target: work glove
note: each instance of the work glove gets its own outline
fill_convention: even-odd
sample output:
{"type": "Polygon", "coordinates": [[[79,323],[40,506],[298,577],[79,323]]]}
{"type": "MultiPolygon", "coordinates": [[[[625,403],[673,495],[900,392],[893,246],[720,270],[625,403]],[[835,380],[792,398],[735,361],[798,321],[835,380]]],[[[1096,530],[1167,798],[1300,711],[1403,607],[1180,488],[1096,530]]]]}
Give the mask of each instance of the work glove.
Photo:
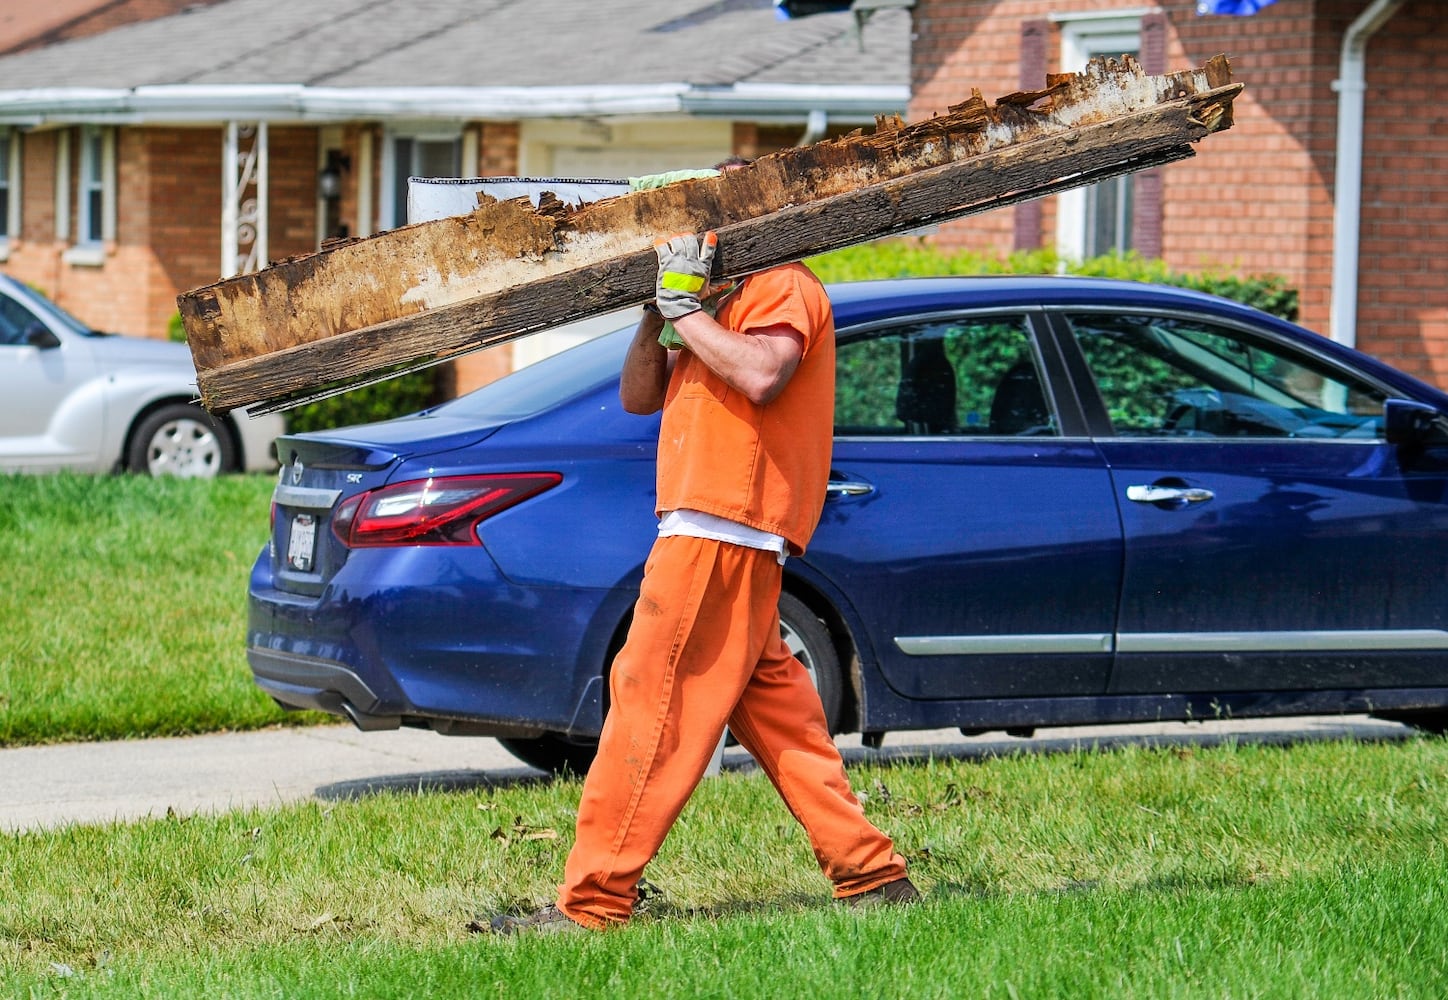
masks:
{"type": "Polygon", "coordinates": [[[712,230],[701,235],[683,234],[655,243],[654,248],[659,261],[655,304],[666,320],[675,320],[702,309],[701,296],[706,292],[717,244],[717,236],[712,230]]]}
{"type": "MultiPolygon", "coordinates": [[[[740,287],[741,282],[727,282],[720,285],[712,285],[709,294],[701,298],[702,309],[712,317],[716,317],[721,304],[740,287]]],[[[668,350],[680,349],[687,346],[677,332],[672,322],[665,320],[657,341],[668,350]]],[[[645,306],[658,315],[657,306],[645,306]]]]}
{"type": "Polygon", "coordinates": [[[686,346],[682,338],[677,332],[672,323],[666,320],[657,339],[660,345],[669,350],[677,350],[686,346]]]}

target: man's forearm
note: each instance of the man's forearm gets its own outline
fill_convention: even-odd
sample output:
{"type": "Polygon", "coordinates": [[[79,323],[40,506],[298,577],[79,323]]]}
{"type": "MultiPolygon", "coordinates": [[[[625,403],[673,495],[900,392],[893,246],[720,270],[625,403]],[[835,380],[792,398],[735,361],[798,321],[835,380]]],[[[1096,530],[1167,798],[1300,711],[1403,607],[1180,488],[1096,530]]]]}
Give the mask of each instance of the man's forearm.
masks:
{"type": "Polygon", "coordinates": [[[802,355],[804,341],[802,335],[790,327],[782,325],[742,334],[723,327],[705,311],[701,310],[675,320],[674,325],[687,347],[712,371],[733,388],[757,404],[766,404],[779,394],[795,371],[802,355]]]}
{"type": "Polygon", "coordinates": [[[637,414],[651,414],[661,409],[665,396],[669,372],[669,352],[657,341],[663,326],[663,319],[656,313],[645,310],[627,352],[620,377],[620,401],[625,411],[637,414]]]}

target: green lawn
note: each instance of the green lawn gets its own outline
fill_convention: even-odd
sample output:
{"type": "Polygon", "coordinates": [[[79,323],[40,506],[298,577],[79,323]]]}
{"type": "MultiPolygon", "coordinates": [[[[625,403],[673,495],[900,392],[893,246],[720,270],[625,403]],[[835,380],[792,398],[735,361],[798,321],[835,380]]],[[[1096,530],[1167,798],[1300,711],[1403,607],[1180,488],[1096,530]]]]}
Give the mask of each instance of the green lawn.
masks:
{"type": "MultiPolygon", "coordinates": [[[[704,782],[647,876],[664,890],[628,929],[597,936],[512,940],[467,933],[472,918],[551,899],[572,834],[577,782],[526,782],[458,792],[395,793],[230,814],[0,835],[0,997],[1058,997],[1448,997],[1448,739],[1415,737],[1389,742],[1114,750],[864,765],[850,772],[873,817],[896,837],[928,899],[915,909],[855,913],[833,906],[803,836],[760,774],[732,773],[704,782]]],[[[165,735],[321,720],[281,714],[252,684],[243,656],[247,568],[266,539],[270,477],[232,477],[208,484],[120,477],[7,477],[1,511],[0,745],[165,735]]]]}
{"type": "Polygon", "coordinates": [[[322,717],[287,716],[252,684],[244,655],[246,586],[250,566],[267,538],[272,476],[225,477],[214,481],[57,475],[0,477],[0,563],[4,568],[0,605],[0,746],[140,737],[255,728],[282,722],[316,721],[322,717]]]}
{"type": "Polygon", "coordinates": [[[647,875],[664,892],[627,929],[596,935],[508,940],[466,932],[473,916],[550,900],[571,838],[577,782],[542,782],[450,793],[396,794],[273,810],[12,835],[0,847],[0,980],[17,996],[403,997],[407,996],[1008,997],[1441,997],[1448,994],[1447,740],[1414,738],[1401,742],[1126,750],[860,766],[850,772],[873,817],[896,837],[928,899],[917,908],[857,913],[833,905],[803,837],[761,774],[730,774],[704,783],[647,875]]]}

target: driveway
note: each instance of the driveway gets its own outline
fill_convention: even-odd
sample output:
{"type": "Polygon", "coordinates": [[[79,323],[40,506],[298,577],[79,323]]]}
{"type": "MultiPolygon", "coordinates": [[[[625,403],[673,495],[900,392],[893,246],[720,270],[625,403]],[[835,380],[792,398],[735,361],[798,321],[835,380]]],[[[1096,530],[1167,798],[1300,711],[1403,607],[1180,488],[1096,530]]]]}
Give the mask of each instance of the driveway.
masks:
{"type": "MultiPolygon", "coordinates": [[[[282,805],[311,799],[340,800],[398,788],[465,789],[540,779],[541,773],[518,762],[493,739],[444,737],[418,730],[364,733],[343,725],[189,737],[0,750],[0,830],[13,831],[177,815],[211,814],[244,807],[282,805]]],[[[1346,716],[1042,729],[1031,739],[1012,738],[997,732],[966,738],[954,730],[891,733],[879,750],[865,750],[855,736],[838,740],[847,761],[937,756],[977,760],[1000,754],[1065,752],[1082,745],[1212,745],[1228,740],[1277,743],[1338,739],[1399,740],[1410,735],[1406,727],[1361,716],[1346,716]]],[[[752,767],[747,752],[731,747],[722,758],[725,770],[752,767]]]]}

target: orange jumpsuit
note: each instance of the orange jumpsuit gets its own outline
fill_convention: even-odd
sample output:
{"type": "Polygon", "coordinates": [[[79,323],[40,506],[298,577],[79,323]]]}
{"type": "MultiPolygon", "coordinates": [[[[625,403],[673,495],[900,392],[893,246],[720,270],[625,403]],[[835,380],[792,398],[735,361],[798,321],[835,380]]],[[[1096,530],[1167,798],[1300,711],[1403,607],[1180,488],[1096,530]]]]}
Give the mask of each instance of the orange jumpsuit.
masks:
{"type": "MultiPolygon", "coordinates": [[[[848,781],[808,673],[782,642],[777,606],[783,571],[774,552],[713,540],[676,535],[657,539],[648,559],[629,635],[611,670],[609,710],[579,806],[576,841],[566,865],[557,906],[573,920],[595,929],[628,920],[636,897],[636,884],[703,775],[726,725],[762,768],[806,833],[837,898],[864,892],[904,876],[905,863],[890,839],[868,821],[848,781]]],[[[828,299],[815,277],[801,265],[787,265],[752,276],[719,308],[718,322],[737,333],[786,323],[806,338],[802,360],[781,393],[767,405],[758,406],[730,387],[685,348],[680,352],[666,393],[658,452],[658,512],[697,510],[784,537],[793,553],[802,554],[820,516],[831,456],[834,378],[834,327],[828,299]]]]}

